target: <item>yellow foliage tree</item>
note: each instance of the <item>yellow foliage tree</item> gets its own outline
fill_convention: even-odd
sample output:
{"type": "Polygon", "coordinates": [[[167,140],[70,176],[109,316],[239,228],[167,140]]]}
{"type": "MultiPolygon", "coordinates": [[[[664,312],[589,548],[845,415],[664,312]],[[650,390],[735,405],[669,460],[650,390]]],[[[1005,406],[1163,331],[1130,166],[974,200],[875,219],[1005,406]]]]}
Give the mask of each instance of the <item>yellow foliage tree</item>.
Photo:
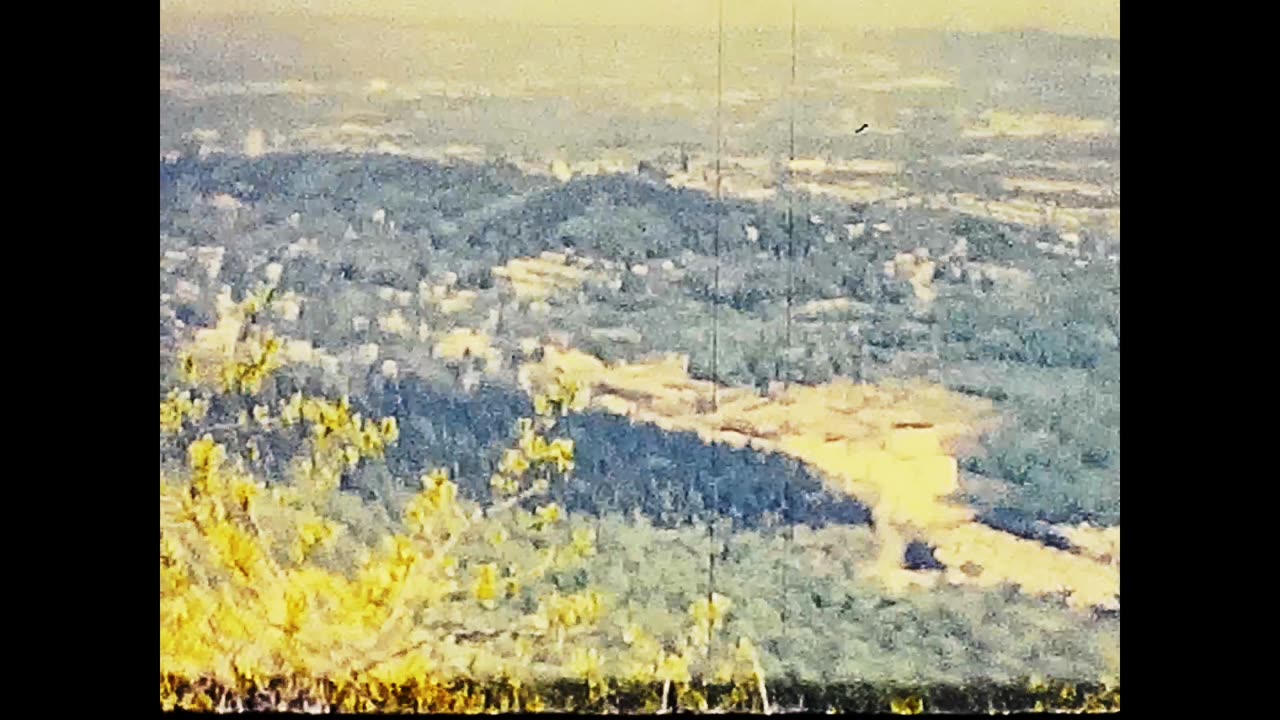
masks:
{"type": "MultiPolygon", "coordinates": [[[[338,572],[317,561],[317,553],[333,545],[349,528],[325,515],[344,473],[381,454],[399,437],[395,418],[362,418],[344,397],[336,401],[296,393],[272,407],[258,397],[272,371],[280,367],[281,340],[256,321],[256,312],[271,296],[268,287],[227,309],[213,330],[200,331],[179,360],[185,387],[171,389],[161,402],[161,436],[196,435],[186,448],[186,468],[161,477],[161,668],[171,691],[181,679],[209,678],[228,687],[264,686],[272,678],[306,678],[318,681],[402,683],[441,675],[463,655],[471,665],[487,651],[482,642],[460,643],[466,628],[432,624],[430,609],[451,603],[472,603],[490,609],[523,579],[517,571],[501,582],[496,566],[487,563],[474,570],[469,598],[452,550],[470,534],[501,531],[493,515],[541,492],[574,466],[572,442],[544,437],[555,419],[522,421],[501,485],[511,496],[494,508],[475,507],[458,497],[457,486],[440,470],[427,475],[401,515],[400,530],[366,551],[353,574],[338,572]],[[269,485],[254,473],[259,438],[293,429],[304,430],[301,448],[291,462],[292,482],[269,485]],[[212,422],[209,407],[227,396],[236,396],[252,407],[252,424],[242,411],[233,423],[212,422]],[[214,434],[233,429],[228,442],[215,441],[214,434]]],[[[528,624],[566,628],[595,620],[600,601],[593,593],[589,599],[547,599],[541,614],[528,624]]],[[[586,556],[591,551],[589,538],[579,535],[560,559],[586,556]]],[[[551,504],[535,515],[539,527],[555,523],[560,510],[551,504]]],[[[172,692],[166,698],[162,681],[162,704],[179,704],[172,692]]],[[[538,566],[523,574],[526,579],[547,569],[538,566]]],[[[550,398],[552,407],[567,400],[550,398]]]]}
{"type": "MultiPolygon", "coordinates": [[[[451,696],[441,688],[454,677],[484,666],[502,673],[527,661],[533,643],[561,649],[575,633],[600,622],[608,600],[595,590],[538,598],[537,608],[503,634],[481,622],[487,613],[552,568],[562,568],[595,554],[595,533],[579,528],[562,548],[541,538],[530,553],[542,559],[527,569],[456,556],[459,545],[496,547],[544,534],[563,521],[563,509],[547,503],[531,514],[519,509],[523,502],[542,494],[574,468],[574,444],[566,438],[548,438],[560,415],[579,404],[573,382],[564,382],[536,399],[537,416],[519,421],[514,442],[491,481],[500,499],[485,507],[465,500],[443,470],[423,475],[418,492],[403,506],[397,529],[373,546],[360,546],[357,567],[345,573],[325,560],[339,542],[354,543],[352,529],[329,513],[344,474],[381,455],[400,435],[395,418],[363,418],[345,397],[335,400],[296,393],[272,401],[265,390],[273,372],[282,367],[282,339],[258,322],[257,311],[268,303],[273,290],[266,286],[239,303],[224,307],[215,328],[199,331],[178,358],[183,386],[161,391],[161,447],[185,449],[185,466],[161,473],[160,592],[161,707],[216,709],[240,706],[250,694],[281,682],[298,697],[352,711],[476,708],[485,701],[451,696]],[[269,483],[263,451],[282,435],[297,447],[285,479],[269,483]],[[228,689],[219,699],[195,688],[203,681],[228,689]]],[[[652,642],[628,643],[644,657],[637,679],[689,683],[688,660],[723,624],[729,601],[716,594],[691,608],[695,626],[686,649],[671,654],[652,642]]],[[[567,668],[587,680],[594,696],[604,689],[604,658],[594,648],[574,648],[567,668]]],[[[532,710],[541,704],[535,696],[514,701],[532,710]]]]}

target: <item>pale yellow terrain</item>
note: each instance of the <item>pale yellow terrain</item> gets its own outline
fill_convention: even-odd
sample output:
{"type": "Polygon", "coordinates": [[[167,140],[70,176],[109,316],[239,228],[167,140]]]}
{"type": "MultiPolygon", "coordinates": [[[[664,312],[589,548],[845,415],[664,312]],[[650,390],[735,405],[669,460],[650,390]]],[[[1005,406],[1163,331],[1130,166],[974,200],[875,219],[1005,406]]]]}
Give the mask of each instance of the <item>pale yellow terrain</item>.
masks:
{"type": "Polygon", "coordinates": [[[519,258],[511,260],[504,266],[494,268],[493,275],[503,279],[513,290],[518,300],[531,302],[544,301],[557,291],[576,290],[588,279],[588,271],[576,265],[567,264],[565,255],[553,253],[544,253],[539,258],[519,258]]]}
{"type": "Polygon", "coordinates": [[[520,381],[529,392],[563,379],[578,383],[587,405],[671,431],[696,432],[703,440],[789,455],[818,470],[833,489],[850,494],[873,510],[882,552],[867,572],[894,588],[927,587],[940,581],[983,586],[1016,585],[1032,595],[1063,593],[1073,607],[1119,607],[1118,528],[1074,530],[1086,549],[1079,555],[1010,535],[974,521],[972,510],[949,499],[959,488],[955,456],[966,452],[996,419],[991,403],[922,383],[872,387],[841,380],[823,385],[779,388],[764,397],[749,389],[727,388],[688,377],[687,358],[675,356],[647,363],[610,365],[577,350],[547,345],[541,361],[521,366],[520,381]],[[902,551],[910,537],[919,537],[934,547],[937,558],[948,567],[946,573],[909,573],[901,569],[902,551]],[[1106,557],[1107,541],[1114,536],[1116,554],[1106,557]]]}
{"type": "Polygon", "coordinates": [[[1001,185],[1007,190],[1028,192],[1042,194],[1074,194],[1087,197],[1100,198],[1112,197],[1118,193],[1112,189],[1095,184],[1054,179],[1018,177],[1019,178],[1002,178],[1001,185]]]}
{"type": "Polygon", "coordinates": [[[1120,208],[1059,207],[1040,202],[1036,200],[1015,198],[1005,201],[989,200],[969,193],[958,193],[948,196],[937,195],[926,199],[926,206],[935,209],[947,209],[964,214],[1027,227],[1048,227],[1065,232],[1076,232],[1087,226],[1099,226],[1118,236],[1120,225],[1120,208]]]}
{"type": "Polygon", "coordinates": [[[894,259],[885,266],[886,274],[892,277],[909,281],[912,287],[915,297],[923,303],[930,303],[937,297],[937,291],[933,286],[933,280],[937,264],[913,253],[899,253],[894,259]]]}
{"type": "Polygon", "coordinates": [[[1058,529],[1069,541],[1084,553],[1100,561],[1119,566],[1120,560],[1120,531],[1118,526],[1110,527],[1094,527],[1087,523],[1074,526],[1063,526],[1058,529]]]}
{"type": "Polygon", "coordinates": [[[818,318],[833,313],[852,311],[863,312],[869,312],[869,306],[854,301],[847,297],[834,298],[810,301],[794,309],[792,313],[793,318],[801,320],[818,318]]]}
{"type": "Polygon", "coordinates": [[[847,202],[868,204],[882,202],[903,196],[907,192],[904,188],[878,184],[867,181],[844,181],[839,183],[807,182],[797,182],[793,185],[798,189],[812,194],[828,196],[847,202]]]}
{"type": "Polygon", "coordinates": [[[949,80],[926,76],[898,78],[865,83],[858,85],[860,89],[878,92],[891,92],[899,90],[935,90],[952,88],[953,84],[949,80]]]}
{"type": "MultiPolygon", "coordinates": [[[[899,207],[918,206],[941,209],[1027,227],[1048,227],[1063,232],[1077,232],[1089,226],[1119,235],[1119,207],[1066,207],[1047,201],[1041,196],[1072,194],[1113,205],[1119,196],[1119,187],[1037,177],[1002,178],[1002,187],[1025,195],[998,201],[970,193],[918,195],[892,178],[903,170],[899,164],[887,161],[800,158],[788,163],[794,189],[851,203],[895,202],[899,207]]],[[[1007,116],[999,114],[988,117],[989,125],[969,131],[977,138],[1006,134],[1018,136],[1060,135],[1071,136],[1110,132],[1096,121],[1050,116],[1007,116]]],[[[755,201],[776,197],[779,179],[770,167],[732,157],[721,166],[719,196],[755,201]]],[[[716,193],[717,187],[713,157],[691,156],[688,171],[676,171],[666,179],[668,186],[716,193]]]]}
{"type": "Polygon", "coordinates": [[[928,539],[935,545],[935,556],[948,567],[948,581],[991,586],[1006,582],[1019,585],[1024,592],[1038,595],[1069,593],[1068,601],[1075,607],[1100,607],[1114,609],[1119,607],[1119,566],[1100,562],[1089,556],[1070,553],[1017,537],[977,523],[970,523],[931,534],[928,539]]]}
{"type": "Polygon", "coordinates": [[[1026,138],[1037,137],[1085,137],[1105,135],[1116,131],[1113,125],[1105,120],[1065,116],[1047,113],[1033,114],[1022,114],[994,111],[987,111],[981,115],[981,122],[968,128],[962,133],[964,137],[973,138],[1018,137],[1026,138]]]}
{"type": "Polygon", "coordinates": [[[466,357],[482,358],[486,359],[486,371],[496,371],[501,363],[501,357],[497,349],[492,346],[491,340],[487,334],[468,328],[458,328],[442,336],[433,347],[433,357],[449,360],[460,360],[466,357]]]}
{"type": "Polygon", "coordinates": [[[837,172],[859,174],[892,175],[902,172],[902,163],[884,160],[862,159],[850,159],[831,163],[830,171],[837,172]]]}
{"type": "MultiPolygon", "coordinates": [[[[720,196],[752,201],[760,201],[776,197],[777,190],[768,180],[758,174],[736,168],[723,168],[718,186],[720,196]]],[[[702,191],[714,195],[718,189],[713,169],[705,167],[701,168],[693,167],[690,172],[676,172],[665,180],[670,187],[702,191]]]]}
{"type": "Polygon", "coordinates": [[[474,291],[466,290],[461,290],[454,292],[449,292],[436,299],[436,305],[440,312],[447,314],[455,314],[464,312],[472,307],[476,299],[477,295],[474,291]]]}

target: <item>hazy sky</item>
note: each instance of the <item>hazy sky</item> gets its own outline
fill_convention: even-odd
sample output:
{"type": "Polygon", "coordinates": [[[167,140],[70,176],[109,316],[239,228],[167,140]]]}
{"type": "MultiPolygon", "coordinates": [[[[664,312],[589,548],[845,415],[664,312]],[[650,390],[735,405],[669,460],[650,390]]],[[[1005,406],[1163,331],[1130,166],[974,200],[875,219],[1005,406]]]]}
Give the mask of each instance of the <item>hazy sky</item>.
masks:
{"type": "MultiPolygon", "coordinates": [[[[160,0],[161,12],[280,12],[320,14],[338,13],[423,19],[442,18],[487,19],[555,24],[654,25],[715,28],[719,0],[160,0]]],[[[847,28],[874,29],[927,28],[972,31],[1035,29],[1067,34],[1119,38],[1119,0],[797,0],[800,25],[810,28],[847,28]]],[[[785,26],[789,25],[791,0],[723,0],[726,25],[785,26]]]]}

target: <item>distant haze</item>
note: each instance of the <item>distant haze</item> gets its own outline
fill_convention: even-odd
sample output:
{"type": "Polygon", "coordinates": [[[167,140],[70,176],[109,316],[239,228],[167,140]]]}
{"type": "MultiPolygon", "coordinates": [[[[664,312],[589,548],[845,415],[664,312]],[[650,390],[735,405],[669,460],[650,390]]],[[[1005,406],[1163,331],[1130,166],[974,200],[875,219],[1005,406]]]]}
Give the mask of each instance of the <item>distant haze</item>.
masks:
{"type": "MultiPolygon", "coordinates": [[[[414,21],[456,19],[554,25],[639,26],[667,26],[691,28],[716,27],[718,0],[473,0],[469,2],[439,0],[161,0],[162,27],[185,14],[282,14],[378,17],[414,21]]],[[[796,0],[800,25],[812,29],[850,29],[873,30],[926,29],[974,32],[1029,30],[1107,38],[1119,38],[1119,0],[796,0]]],[[[724,0],[724,22],[728,26],[773,28],[789,26],[791,5],[788,0],[724,0]]]]}

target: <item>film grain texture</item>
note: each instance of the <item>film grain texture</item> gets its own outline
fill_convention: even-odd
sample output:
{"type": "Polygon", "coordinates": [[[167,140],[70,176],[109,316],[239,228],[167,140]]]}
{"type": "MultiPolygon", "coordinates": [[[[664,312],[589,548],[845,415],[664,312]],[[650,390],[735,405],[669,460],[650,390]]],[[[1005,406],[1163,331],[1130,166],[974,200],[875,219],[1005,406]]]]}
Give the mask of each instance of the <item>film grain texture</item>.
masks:
{"type": "Polygon", "coordinates": [[[316,1],[160,2],[160,696],[162,709],[342,712],[890,712],[1119,711],[1120,607],[1120,301],[1119,2],[1033,3],[1004,0],[660,0],[316,1]]]}

